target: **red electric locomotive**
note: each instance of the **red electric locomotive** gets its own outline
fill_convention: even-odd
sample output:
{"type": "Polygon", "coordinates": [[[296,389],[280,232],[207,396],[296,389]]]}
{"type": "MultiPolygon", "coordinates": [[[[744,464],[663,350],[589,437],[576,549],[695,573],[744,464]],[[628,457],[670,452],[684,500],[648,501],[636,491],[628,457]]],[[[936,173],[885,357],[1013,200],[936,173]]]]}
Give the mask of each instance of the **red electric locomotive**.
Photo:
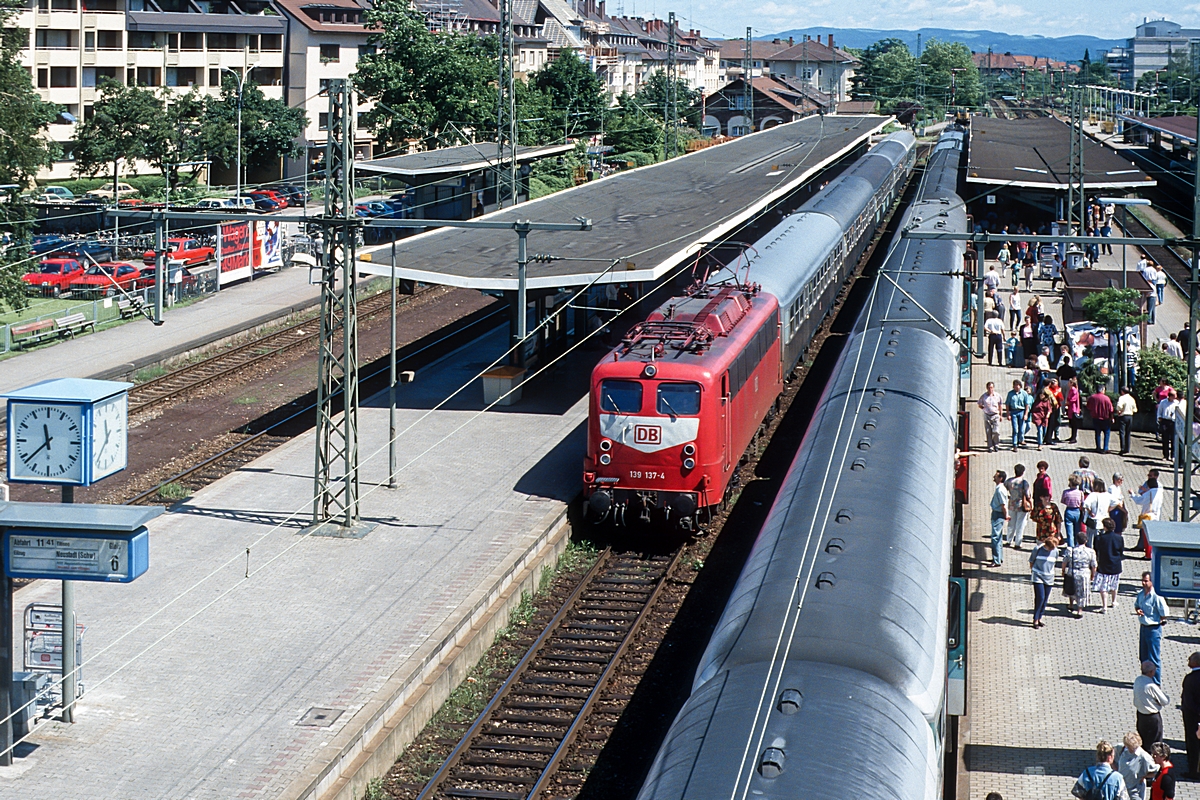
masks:
{"type": "Polygon", "coordinates": [[[584,465],[584,485],[591,519],[621,524],[636,518],[646,522],[656,518],[690,531],[727,493],[740,458],[781,393],[783,381],[779,336],[779,308],[776,298],[752,285],[693,286],[686,295],[668,300],[627,334],[623,341],[594,368],[591,380],[588,444],[584,465]]]}

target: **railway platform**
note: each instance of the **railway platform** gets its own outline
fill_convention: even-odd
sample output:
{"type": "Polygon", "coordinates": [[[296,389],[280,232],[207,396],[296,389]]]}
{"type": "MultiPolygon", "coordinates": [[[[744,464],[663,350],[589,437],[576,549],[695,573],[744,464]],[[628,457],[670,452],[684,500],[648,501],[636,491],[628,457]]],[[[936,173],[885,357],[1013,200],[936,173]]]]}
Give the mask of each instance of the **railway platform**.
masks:
{"type": "MultiPolygon", "coordinates": [[[[1095,606],[1079,620],[1068,615],[1060,584],[1053,590],[1043,629],[1031,628],[1033,598],[1027,563],[1035,532],[1029,523],[1023,551],[1005,548],[1003,568],[982,567],[990,558],[990,502],[993,472],[1003,468],[1011,477],[1014,465],[1021,462],[1031,476],[1039,459],[1048,462],[1056,503],[1081,455],[1090,457],[1092,470],[1107,481],[1115,471],[1124,475],[1125,498],[1141,484],[1150,468],[1160,468],[1170,489],[1169,465],[1150,433],[1133,433],[1133,453],[1122,458],[1115,444],[1108,455],[1096,454],[1092,432],[1080,430],[1078,443],[1012,450],[1008,446],[1009,424],[1001,423],[1001,452],[986,452],[982,414],[974,403],[990,379],[1006,389],[1021,374],[1015,369],[988,366],[977,362],[972,372],[970,484],[970,503],[964,509],[962,565],[968,584],[968,715],[961,724],[958,798],[984,800],[994,790],[1006,798],[1057,800],[1068,796],[1078,774],[1094,761],[1094,747],[1101,738],[1118,745],[1125,733],[1136,729],[1131,684],[1139,672],[1137,621],[1132,608],[1142,571],[1149,567],[1139,551],[1127,551],[1116,609],[1100,615],[1095,606]]],[[[1177,772],[1184,772],[1182,719],[1176,707],[1189,653],[1200,649],[1200,628],[1180,621],[1169,622],[1162,642],[1163,686],[1173,704],[1162,713],[1177,772]]],[[[1169,285],[1166,300],[1148,334],[1152,343],[1180,329],[1188,316],[1185,300],[1169,285]]],[[[1061,299],[1050,294],[1048,281],[1036,280],[1034,289],[1046,299],[1049,312],[1061,328],[1061,299]]],[[[1114,256],[1101,256],[1101,268],[1120,270],[1121,247],[1114,241],[1114,256]]],[[[1196,797],[1190,784],[1182,783],[1176,797],[1196,797]]],[[[1136,547],[1136,533],[1126,533],[1126,548],[1136,547]]],[[[1130,247],[1129,265],[1136,263],[1137,253],[1130,247]]],[[[1167,495],[1163,510],[1169,510],[1173,495],[1167,495]]]]}
{"type": "Polygon", "coordinates": [[[223,290],[197,303],[172,309],[161,326],[156,327],[147,319],[141,318],[91,334],[65,340],[53,346],[15,355],[0,362],[0,392],[6,392],[41,380],[63,377],[111,378],[127,374],[140,368],[313,305],[319,302],[319,286],[309,285],[307,269],[288,268],[223,290]]]}
{"type": "MultiPolygon", "coordinates": [[[[398,489],[388,489],[386,395],[368,398],[360,415],[363,521],[375,527],[361,540],[306,536],[312,501],[313,437],[306,434],[213,484],[151,524],[151,570],[130,585],[77,584],[76,601],[80,622],[87,626],[83,655],[83,694],[73,726],[50,720],[22,746],[14,768],[0,770],[0,798],[44,793],[77,797],[246,798],[363,797],[365,786],[348,782],[347,773],[368,761],[385,767],[438,706],[508,617],[507,613],[566,545],[568,502],[578,493],[585,432],[587,374],[601,351],[581,348],[535,380],[516,406],[484,412],[479,380],[444,406],[439,401],[484,369],[507,345],[503,327],[427,367],[400,391],[398,489]]],[[[17,616],[30,602],[58,602],[58,584],[37,581],[16,593],[17,616]]]]}

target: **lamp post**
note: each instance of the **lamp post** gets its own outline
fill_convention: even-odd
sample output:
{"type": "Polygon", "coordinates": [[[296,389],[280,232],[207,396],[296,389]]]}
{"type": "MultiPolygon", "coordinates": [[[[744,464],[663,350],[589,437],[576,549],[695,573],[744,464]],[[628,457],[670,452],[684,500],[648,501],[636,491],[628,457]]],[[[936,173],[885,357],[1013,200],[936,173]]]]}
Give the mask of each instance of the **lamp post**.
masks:
{"type": "Polygon", "coordinates": [[[236,202],[241,204],[242,182],[242,123],[243,91],[245,77],[258,65],[251,65],[240,72],[228,66],[222,66],[221,70],[235,76],[238,84],[237,91],[237,123],[236,182],[236,202]]]}

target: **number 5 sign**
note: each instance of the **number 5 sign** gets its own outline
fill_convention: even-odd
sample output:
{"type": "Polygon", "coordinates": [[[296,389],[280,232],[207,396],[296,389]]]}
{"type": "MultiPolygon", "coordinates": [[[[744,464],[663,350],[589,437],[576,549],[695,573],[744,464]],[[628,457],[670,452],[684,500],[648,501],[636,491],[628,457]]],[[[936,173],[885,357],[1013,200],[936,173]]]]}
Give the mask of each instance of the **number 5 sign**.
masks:
{"type": "Polygon", "coordinates": [[[1156,592],[1167,598],[1200,598],[1200,527],[1194,524],[1162,521],[1147,521],[1145,524],[1148,538],[1153,548],[1153,557],[1151,573],[1156,592]]]}

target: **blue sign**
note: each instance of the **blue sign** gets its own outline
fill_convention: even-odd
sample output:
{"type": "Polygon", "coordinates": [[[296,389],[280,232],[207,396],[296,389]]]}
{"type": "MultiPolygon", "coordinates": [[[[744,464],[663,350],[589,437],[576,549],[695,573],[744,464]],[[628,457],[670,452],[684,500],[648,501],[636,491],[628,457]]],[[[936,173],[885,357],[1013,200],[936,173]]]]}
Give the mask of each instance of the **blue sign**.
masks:
{"type": "Polygon", "coordinates": [[[149,535],[145,526],[130,532],[108,531],[98,532],[74,530],[32,529],[8,529],[4,534],[5,571],[8,577],[129,583],[146,572],[149,565],[149,535]]]}

